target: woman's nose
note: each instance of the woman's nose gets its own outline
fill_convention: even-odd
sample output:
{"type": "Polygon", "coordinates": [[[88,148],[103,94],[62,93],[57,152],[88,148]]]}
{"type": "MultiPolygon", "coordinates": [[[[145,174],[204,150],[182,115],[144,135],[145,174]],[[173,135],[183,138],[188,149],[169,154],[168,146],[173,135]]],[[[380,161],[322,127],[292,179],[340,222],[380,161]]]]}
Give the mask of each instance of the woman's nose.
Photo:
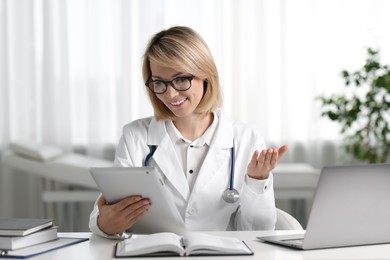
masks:
{"type": "Polygon", "coordinates": [[[173,88],[171,84],[168,84],[167,91],[166,89],[165,95],[169,97],[173,97],[177,95],[178,93],[178,91],[177,90],[173,88]]]}

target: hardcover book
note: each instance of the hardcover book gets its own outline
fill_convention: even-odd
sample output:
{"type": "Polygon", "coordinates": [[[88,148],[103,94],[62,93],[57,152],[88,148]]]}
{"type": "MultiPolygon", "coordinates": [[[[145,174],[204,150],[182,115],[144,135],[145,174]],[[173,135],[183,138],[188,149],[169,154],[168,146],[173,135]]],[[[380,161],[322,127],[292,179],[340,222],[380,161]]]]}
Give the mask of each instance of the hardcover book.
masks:
{"type": "Polygon", "coordinates": [[[8,218],[6,219],[0,219],[0,236],[24,236],[30,234],[48,227],[50,227],[54,224],[52,219],[36,219],[14,218],[8,218]]]}
{"type": "Polygon", "coordinates": [[[14,250],[46,242],[57,239],[57,227],[53,227],[51,228],[47,228],[40,231],[35,232],[25,236],[0,236],[0,249],[7,250],[14,250]]]}

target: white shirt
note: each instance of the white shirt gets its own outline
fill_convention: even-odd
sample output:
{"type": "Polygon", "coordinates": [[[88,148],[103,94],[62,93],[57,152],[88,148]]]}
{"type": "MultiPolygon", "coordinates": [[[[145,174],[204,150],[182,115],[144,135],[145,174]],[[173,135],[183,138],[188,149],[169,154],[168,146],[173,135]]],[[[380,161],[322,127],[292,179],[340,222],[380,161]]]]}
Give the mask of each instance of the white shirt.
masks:
{"type": "Polygon", "coordinates": [[[218,124],[218,117],[214,112],[213,121],[209,128],[205,132],[202,136],[193,141],[186,139],[182,135],[175,126],[171,120],[165,121],[167,132],[175,148],[176,153],[181,164],[183,173],[187,180],[191,192],[194,185],[204,160],[209,150],[210,144],[215,132],[216,128],[218,124]]]}

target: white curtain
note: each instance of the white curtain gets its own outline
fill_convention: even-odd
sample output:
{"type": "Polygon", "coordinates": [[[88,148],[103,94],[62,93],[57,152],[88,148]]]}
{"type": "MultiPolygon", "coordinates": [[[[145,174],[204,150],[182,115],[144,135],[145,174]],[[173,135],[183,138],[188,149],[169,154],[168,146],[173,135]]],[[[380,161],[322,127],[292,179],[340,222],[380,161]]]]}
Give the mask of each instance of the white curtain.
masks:
{"type": "Polygon", "coordinates": [[[144,48],[149,38],[158,31],[174,25],[188,25],[199,31],[209,44],[219,68],[224,94],[224,110],[234,118],[248,123],[263,133],[270,144],[299,143],[304,146],[329,140],[335,141],[339,139],[337,126],[320,117],[319,103],[315,101],[315,96],[342,91],[342,82],[338,74],[344,68],[352,70],[360,67],[364,63],[365,47],[381,48],[382,61],[390,61],[390,37],[388,33],[390,25],[390,1],[378,0],[245,0],[241,1],[227,0],[167,0],[163,1],[141,0],[32,0],[0,0],[0,107],[1,136],[0,147],[4,148],[12,139],[27,139],[57,145],[65,149],[71,149],[75,146],[99,146],[109,144],[116,145],[122,126],[129,121],[153,114],[141,77],[141,61],[144,48]]]}

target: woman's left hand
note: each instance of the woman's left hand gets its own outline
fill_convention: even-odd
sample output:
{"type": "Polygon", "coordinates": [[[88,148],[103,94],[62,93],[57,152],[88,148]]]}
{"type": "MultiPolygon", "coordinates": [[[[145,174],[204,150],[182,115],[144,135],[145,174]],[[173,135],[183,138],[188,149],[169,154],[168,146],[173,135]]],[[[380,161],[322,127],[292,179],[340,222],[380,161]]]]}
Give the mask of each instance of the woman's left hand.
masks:
{"type": "Polygon", "coordinates": [[[270,173],[276,166],[279,161],[283,155],[288,149],[288,145],[282,145],[279,149],[275,148],[270,148],[262,150],[261,153],[257,150],[255,151],[249,164],[247,168],[247,174],[252,178],[260,180],[264,180],[267,179],[270,173]]]}

